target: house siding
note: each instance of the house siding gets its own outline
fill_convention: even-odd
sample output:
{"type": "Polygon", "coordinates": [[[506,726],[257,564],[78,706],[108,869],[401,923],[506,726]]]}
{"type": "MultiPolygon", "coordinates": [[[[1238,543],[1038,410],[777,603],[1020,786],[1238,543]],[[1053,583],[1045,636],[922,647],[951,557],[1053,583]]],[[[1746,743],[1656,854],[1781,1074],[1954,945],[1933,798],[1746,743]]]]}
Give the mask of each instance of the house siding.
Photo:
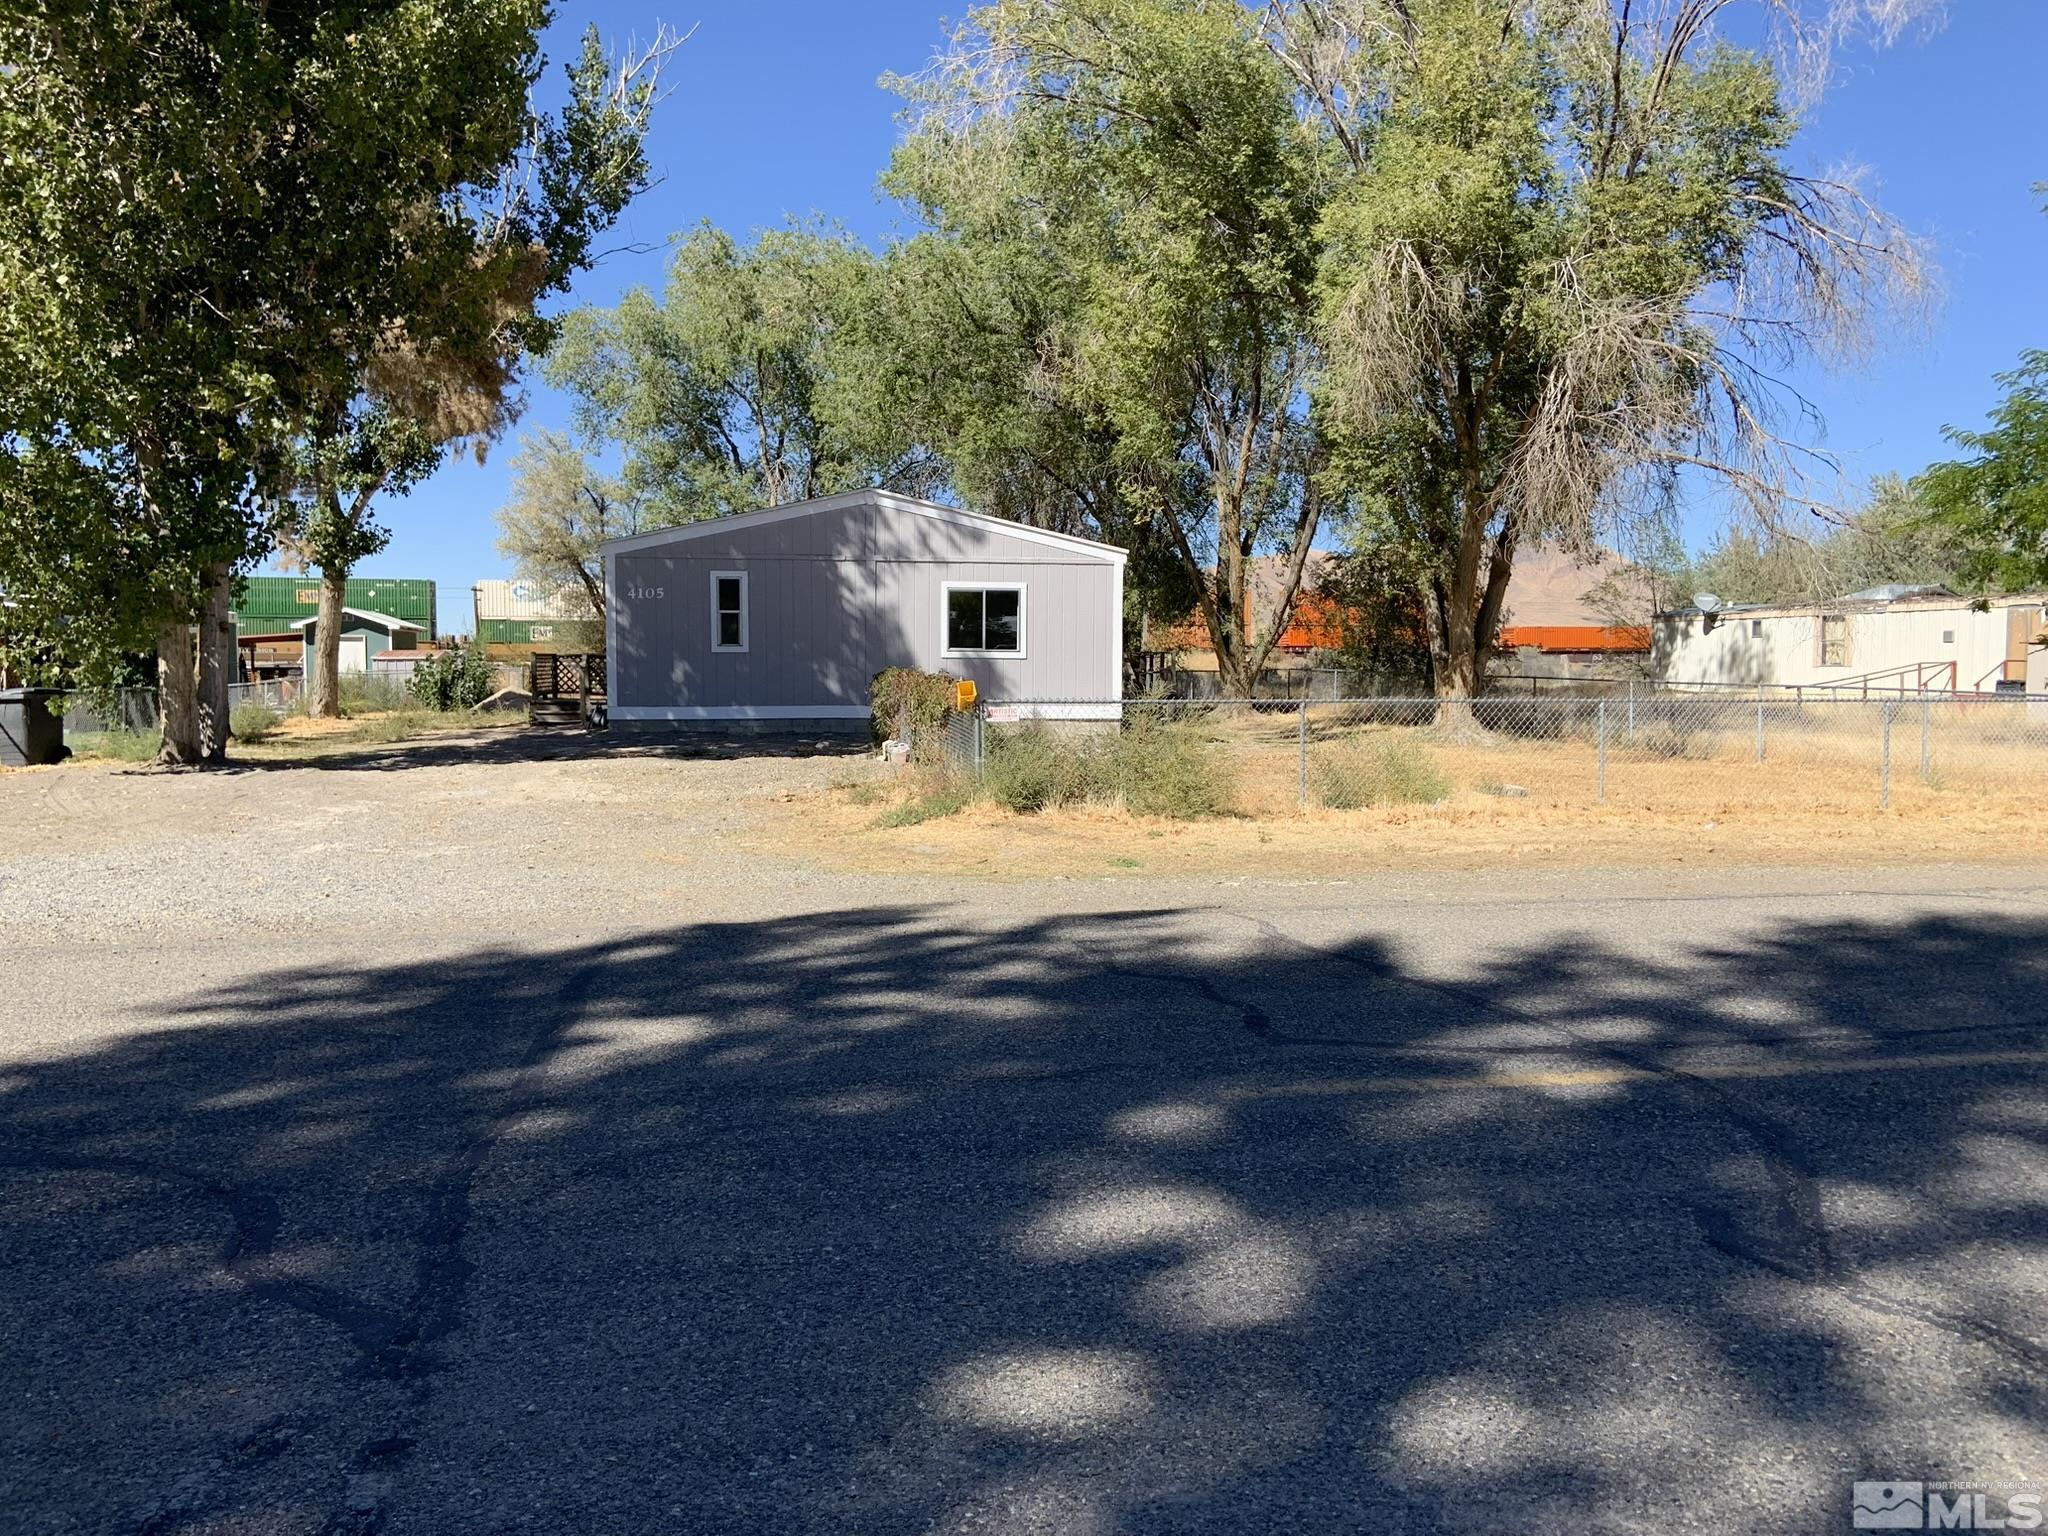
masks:
{"type": "MultiPolygon", "coordinates": [[[[1816,686],[1900,667],[1955,668],[1954,686],[1960,689],[1989,688],[2011,658],[2008,608],[2018,607],[2030,614],[2040,612],[2041,598],[1999,601],[1987,612],[1974,611],[1966,602],[1846,610],[1846,653],[1841,665],[1822,662],[1821,610],[1731,611],[1709,631],[1700,615],[1688,613],[1660,617],[1655,632],[1655,672],[1663,680],[1680,683],[1816,686]]],[[[1945,670],[1936,686],[1950,686],[1945,670]]]]}
{"type": "Polygon", "coordinates": [[[1121,695],[1120,567],[1115,560],[875,504],[864,504],[695,536],[681,543],[612,554],[610,676],[614,710],[865,708],[873,675],[891,665],[911,666],[972,679],[986,698],[1107,700],[1121,695]],[[943,588],[980,582],[1025,588],[1024,655],[1020,658],[944,656],[943,588]],[[712,572],[748,574],[748,651],[713,649],[712,572]]]}

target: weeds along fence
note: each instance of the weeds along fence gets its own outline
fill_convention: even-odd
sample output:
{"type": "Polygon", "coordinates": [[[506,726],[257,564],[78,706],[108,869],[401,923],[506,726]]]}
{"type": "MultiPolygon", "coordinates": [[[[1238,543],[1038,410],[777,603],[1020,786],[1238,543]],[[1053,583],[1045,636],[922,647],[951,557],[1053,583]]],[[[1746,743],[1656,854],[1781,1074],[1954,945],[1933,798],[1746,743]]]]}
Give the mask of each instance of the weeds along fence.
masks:
{"type": "MultiPolygon", "coordinates": [[[[1623,670],[1607,676],[1581,668],[1531,674],[1489,669],[1483,689],[1488,696],[1620,698],[1662,693],[1718,698],[1763,696],[1797,701],[1839,699],[1907,701],[1929,691],[1903,679],[1864,678],[1837,683],[1770,684],[1672,681],[1623,670]]],[[[1266,669],[1255,679],[1253,699],[1260,701],[1339,703],[1382,698],[1412,698],[1428,690],[1427,678],[1412,671],[1373,672],[1319,666],[1266,669]]],[[[1138,673],[1144,687],[1131,689],[1135,696],[1229,703],[1218,673],[1154,666],[1138,673]]],[[[1949,690],[1949,697],[1970,697],[1949,690]]]]}
{"type": "Polygon", "coordinates": [[[158,691],[146,688],[120,689],[111,699],[96,704],[81,695],[71,695],[64,701],[63,728],[67,739],[113,731],[134,732],[156,731],[159,721],[158,691]]]}
{"type": "Polygon", "coordinates": [[[1491,696],[1467,702],[1428,699],[995,701],[950,721],[943,752],[956,767],[983,780],[1010,783],[1032,773],[1074,781],[1054,798],[1080,798],[1080,777],[1144,773],[1148,760],[1186,778],[1189,751],[1200,753],[1233,810],[1250,815],[1504,799],[1690,815],[1726,809],[1861,813],[1881,809],[2048,809],[2048,699],[2006,699],[1930,694],[1870,701],[1643,693],[1604,698],[1491,696]],[[1122,745],[1132,734],[1179,743],[1179,752],[1122,745]],[[1091,756],[1118,755],[1123,766],[1085,768],[1091,756]]]}
{"type": "MultiPolygon", "coordinates": [[[[65,701],[64,724],[67,737],[102,733],[110,731],[153,732],[159,727],[160,708],[157,690],[148,688],[121,689],[112,701],[96,705],[82,695],[73,695],[65,701]]],[[[301,697],[304,682],[296,677],[284,677],[229,685],[229,711],[258,703],[283,714],[301,697]]]]}
{"type": "MultiPolygon", "coordinates": [[[[153,732],[159,728],[159,692],[151,688],[120,689],[113,699],[97,704],[82,695],[72,695],[65,701],[64,725],[67,738],[114,731],[153,732]]],[[[340,679],[341,703],[349,711],[402,709],[414,703],[409,690],[411,668],[405,668],[400,676],[381,673],[346,673],[340,679]]],[[[303,702],[306,686],[302,678],[293,676],[230,685],[228,689],[230,713],[247,705],[263,705],[283,715],[303,702]]],[[[524,677],[519,668],[498,667],[498,686],[513,686],[524,677]]]]}

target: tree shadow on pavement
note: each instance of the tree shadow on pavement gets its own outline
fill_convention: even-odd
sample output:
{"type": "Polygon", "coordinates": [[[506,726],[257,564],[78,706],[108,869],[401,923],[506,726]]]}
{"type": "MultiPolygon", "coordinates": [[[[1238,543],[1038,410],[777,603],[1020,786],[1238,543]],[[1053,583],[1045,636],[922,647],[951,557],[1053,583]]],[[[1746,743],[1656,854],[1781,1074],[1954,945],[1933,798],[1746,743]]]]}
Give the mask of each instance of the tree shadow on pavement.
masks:
{"type": "Polygon", "coordinates": [[[501,948],[335,972],[287,968],[138,1012],[133,1030],[107,1049],[5,1068],[0,1093],[0,1530],[291,1531],[1807,1531],[1845,1528],[1851,1477],[1949,1477],[1990,1484],[2048,1477],[2048,1157],[2047,922],[1995,916],[1806,925],[1648,963],[1590,940],[1429,969],[1368,938],[1321,950],[1231,913],[1116,913],[970,927],[938,908],[882,908],[757,923],[696,925],[544,953],[501,948]]]}

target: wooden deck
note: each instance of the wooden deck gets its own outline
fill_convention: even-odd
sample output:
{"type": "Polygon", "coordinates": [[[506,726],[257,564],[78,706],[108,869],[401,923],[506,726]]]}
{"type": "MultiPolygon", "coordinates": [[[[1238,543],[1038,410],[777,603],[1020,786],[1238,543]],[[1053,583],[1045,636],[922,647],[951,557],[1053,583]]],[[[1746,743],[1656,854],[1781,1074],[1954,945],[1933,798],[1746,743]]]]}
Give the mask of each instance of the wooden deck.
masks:
{"type": "Polygon", "coordinates": [[[557,726],[598,726],[604,724],[606,701],[605,657],[601,654],[534,653],[529,663],[528,676],[531,724],[557,726]]]}

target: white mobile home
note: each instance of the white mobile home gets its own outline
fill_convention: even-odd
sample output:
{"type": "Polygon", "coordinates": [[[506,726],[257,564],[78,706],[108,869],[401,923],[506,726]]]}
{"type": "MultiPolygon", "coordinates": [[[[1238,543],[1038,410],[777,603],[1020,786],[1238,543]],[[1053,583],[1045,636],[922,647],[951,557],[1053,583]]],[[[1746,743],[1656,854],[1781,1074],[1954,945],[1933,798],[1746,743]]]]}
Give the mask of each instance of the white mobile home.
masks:
{"type": "Polygon", "coordinates": [[[1816,606],[1732,605],[1710,613],[1691,608],[1658,614],[1653,637],[1654,676],[1672,684],[1785,687],[1866,686],[1882,690],[1927,688],[1958,692],[2048,691],[2048,595],[2038,593],[1994,598],[1981,605],[1941,588],[1885,586],[1816,606]]]}
{"type": "Polygon", "coordinates": [[[909,666],[973,680],[986,699],[1065,700],[1067,714],[1113,716],[1122,694],[1123,549],[878,490],[862,490],[613,540],[605,545],[608,715],[615,729],[745,724],[808,731],[865,731],[873,676],[889,666],[909,666]]]}

